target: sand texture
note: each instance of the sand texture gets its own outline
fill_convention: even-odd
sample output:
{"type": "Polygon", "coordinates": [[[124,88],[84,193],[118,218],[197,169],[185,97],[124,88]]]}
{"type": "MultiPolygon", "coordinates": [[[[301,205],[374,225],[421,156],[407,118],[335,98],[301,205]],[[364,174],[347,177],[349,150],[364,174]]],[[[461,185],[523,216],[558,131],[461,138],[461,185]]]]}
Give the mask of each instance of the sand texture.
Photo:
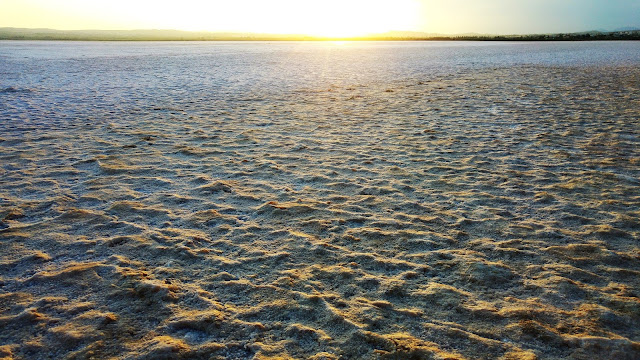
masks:
{"type": "Polygon", "coordinates": [[[65,119],[56,118],[56,108],[22,111],[29,107],[30,89],[1,88],[0,165],[0,359],[529,359],[640,359],[640,67],[604,66],[542,66],[500,67],[440,76],[266,91],[258,88],[204,104],[181,93],[171,103],[105,110],[65,119]],[[28,123],[29,114],[49,112],[53,126],[28,123]]]}

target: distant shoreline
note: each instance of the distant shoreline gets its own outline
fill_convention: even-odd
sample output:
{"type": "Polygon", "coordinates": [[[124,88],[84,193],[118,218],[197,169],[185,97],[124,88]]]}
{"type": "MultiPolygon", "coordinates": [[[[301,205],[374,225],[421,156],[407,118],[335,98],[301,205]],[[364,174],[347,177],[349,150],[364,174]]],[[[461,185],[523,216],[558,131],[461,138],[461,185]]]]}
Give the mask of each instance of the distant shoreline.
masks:
{"type": "Polygon", "coordinates": [[[640,30],[633,30],[606,32],[595,31],[575,33],[539,34],[521,35],[468,35],[448,35],[394,32],[356,37],[321,37],[295,34],[289,35],[263,34],[194,32],[173,30],[64,30],[13,28],[0,28],[0,40],[32,40],[55,41],[593,41],[628,40],[640,40],[640,30]]]}

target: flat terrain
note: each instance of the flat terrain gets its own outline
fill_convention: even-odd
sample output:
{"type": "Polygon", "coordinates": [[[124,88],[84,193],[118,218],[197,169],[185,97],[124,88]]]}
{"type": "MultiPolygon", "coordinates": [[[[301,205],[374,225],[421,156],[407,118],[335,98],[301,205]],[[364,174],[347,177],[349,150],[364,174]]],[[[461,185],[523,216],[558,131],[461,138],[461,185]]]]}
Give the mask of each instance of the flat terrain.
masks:
{"type": "Polygon", "coordinates": [[[91,358],[354,359],[639,359],[640,353],[640,67],[633,65],[538,66],[524,65],[384,81],[264,91],[228,95],[223,102],[187,101],[112,110],[87,105],[85,115],[60,120],[60,103],[30,111],[29,96],[39,96],[37,89],[14,87],[1,88],[0,165],[0,359],[91,358]],[[51,118],[48,127],[30,118],[51,118]]]}

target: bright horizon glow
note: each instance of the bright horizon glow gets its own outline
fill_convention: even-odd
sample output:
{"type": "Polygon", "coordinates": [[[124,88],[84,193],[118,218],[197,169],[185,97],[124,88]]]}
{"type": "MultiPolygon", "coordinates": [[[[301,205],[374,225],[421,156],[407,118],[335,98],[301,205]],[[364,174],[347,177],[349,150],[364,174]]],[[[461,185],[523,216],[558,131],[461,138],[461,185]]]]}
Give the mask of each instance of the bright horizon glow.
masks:
{"type": "Polygon", "coordinates": [[[192,0],[0,0],[0,27],[48,28],[63,30],[82,30],[95,29],[108,30],[167,29],[197,31],[309,35],[334,38],[351,37],[395,31],[411,31],[446,34],[474,33],[493,34],[511,34],[576,32],[590,30],[609,30],[630,26],[640,27],[640,1],[635,0],[403,0],[192,0]]]}
{"type": "Polygon", "coordinates": [[[104,29],[108,30],[125,29],[169,29],[193,31],[242,32],[280,34],[299,34],[328,37],[352,37],[397,30],[408,30],[418,26],[420,4],[418,0],[335,0],[313,1],[289,0],[256,1],[252,0],[220,1],[194,0],[121,0],[99,1],[75,0],[0,0],[0,9],[8,7],[7,13],[14,12],[13,16],[4,18],[0,14],[0,27],[26,24],[19,27],[48,27],[63,30],[104,29]]]}

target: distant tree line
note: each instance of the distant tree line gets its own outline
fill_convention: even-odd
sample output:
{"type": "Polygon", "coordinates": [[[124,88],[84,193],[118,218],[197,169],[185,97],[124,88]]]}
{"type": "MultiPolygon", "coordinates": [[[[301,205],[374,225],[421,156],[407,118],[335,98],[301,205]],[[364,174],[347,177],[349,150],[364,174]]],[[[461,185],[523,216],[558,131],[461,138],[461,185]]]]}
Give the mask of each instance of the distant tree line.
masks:
{"type": "Polygon", "coordinates": [[[631,31],[601,32],[575,33],[545,34],[517,35],[471,35],[449,36],[413,37],[383,37],[357,38],[353,40],[393,40],[434,41],[582,41],[611,40],[640,40],[640,30],[633,30],[631,31]]]}
{"type": "Polygon", "coordinates": [[[605,40],[640,40],[640,31],[622,31],[620,32],[596,33],[597,32],[589,33],[550,34],[544,34],[509,36],[460,36],[450,40],[465,40],[488,41],[582,41],[605,40]]]}
{"type": "Polygon", "coordinates": [[[609,32],[594,32],[551,34],[517,35],[465,35],[453,36],[405,35],[394,34],[339,38],[314,37],[305,35],[290,35],[268,34],[196,32],[169,30],[143,30],[131,31],[85,30],[67,31],[44,29],[0,28],[0,40],[55,40],[110,41],[283,41],[300,40],[309,41],[332,40],[359,41],[579,41],[602,40],[640,40],[640,30],[633,30],[609,32]]]}

